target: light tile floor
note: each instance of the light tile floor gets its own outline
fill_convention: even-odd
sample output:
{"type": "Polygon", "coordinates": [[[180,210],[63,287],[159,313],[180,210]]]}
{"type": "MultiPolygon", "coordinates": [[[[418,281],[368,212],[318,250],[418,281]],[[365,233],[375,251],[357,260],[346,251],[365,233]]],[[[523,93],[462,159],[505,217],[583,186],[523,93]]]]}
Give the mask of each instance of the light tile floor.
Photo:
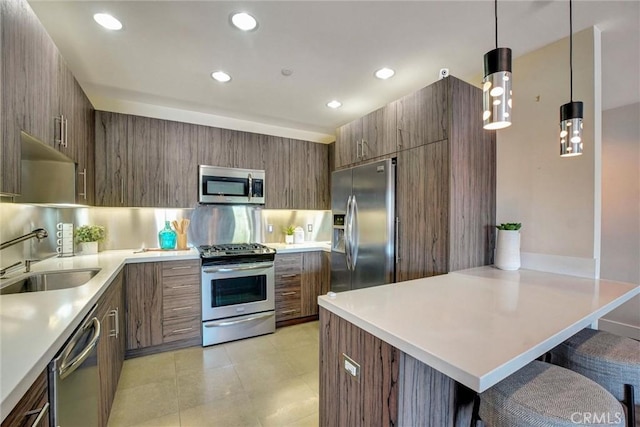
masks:
{"type": "Polygon", "coordinates": [[[203,348],[196,347],[127,360],[124,364],[109,422],[109,427],[134,426],[160,427],[169,426],[222,426],[226,427],[263,426],[318,426],[319,344],[318,321],[278,329],[272,334],[203,348]]]}

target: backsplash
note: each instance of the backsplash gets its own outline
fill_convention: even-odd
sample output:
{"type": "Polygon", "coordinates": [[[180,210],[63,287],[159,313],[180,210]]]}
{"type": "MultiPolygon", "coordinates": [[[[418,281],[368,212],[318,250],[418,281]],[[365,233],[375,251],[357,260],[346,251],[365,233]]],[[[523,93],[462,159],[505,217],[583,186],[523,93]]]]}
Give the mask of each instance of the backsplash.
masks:
{"type": "MultiPolygon", "coordinates": [[[[185,218],[190,219],[195,209],[122,208],[74,207],[54,207],[9,203],[0,203],[0,241],[3,242],[28,233],[37,228],[43,228],[48,231],[49,237],[39,242],[33,239],[3,250],[0,256],[0,268],[25,259],[43,259],[56,255],[56,224],[60,222],[70,222],[77,226],[88,224],[105,226],[107,234],[106,240],[100,244],[100,250],[132,249],[158,247],[157,233],[164,225],[164,221],[185,218]]],[[[264,243],[284,243],[282,228],[289,225],[300,226],[305,230],[305,241],[329,241],[331,229],[331,211],[293,210],[267,210],[261,209],[258,233],[253,238],[264,243]],[[273,228],[273,233],[268,232],[269,223],[273,228]],[[310,223],[313,231],[307,231],[310,223]]],[[[190,237],[189,246],[194,245],[190,237]]]]}

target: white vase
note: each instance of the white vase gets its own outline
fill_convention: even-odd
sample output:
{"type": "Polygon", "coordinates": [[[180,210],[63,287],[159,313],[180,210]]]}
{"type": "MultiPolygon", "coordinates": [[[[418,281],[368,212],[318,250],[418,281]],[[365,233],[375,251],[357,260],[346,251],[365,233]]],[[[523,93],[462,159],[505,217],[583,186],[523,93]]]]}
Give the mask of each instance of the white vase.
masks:
{"type": "Polygon", "coordinates": [[[84,255],[90,255],[97,254],[98,252],[98,242],[84,242],[80,243],[81,253],[84,255]]]}
{"type": "Polygon", "coordinates": [[[498,268],[504,270],[518,270],[521,264],[520,259],[520,232],[513,230],[498,230],[496,242],[496,248],[494,265],[498,268]]]}
{"type": "Polygon", "coordinates": [[[285,243],[288,244],[293,244],[294,242],[294,235],[285,235],[285,243]]]}

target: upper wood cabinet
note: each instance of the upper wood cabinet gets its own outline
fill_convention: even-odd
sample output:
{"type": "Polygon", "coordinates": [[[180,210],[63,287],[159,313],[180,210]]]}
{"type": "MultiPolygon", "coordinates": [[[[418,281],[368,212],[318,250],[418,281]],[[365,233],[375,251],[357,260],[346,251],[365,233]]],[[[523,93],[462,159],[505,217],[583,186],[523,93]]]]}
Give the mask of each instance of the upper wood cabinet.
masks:
{"type": "Polygon", "coordinates": [[[396,152],[397,148],[396,114],[397,103],[393,102],[371,113],[337,129],[336,133],[335,156],[335,168],[339,168],[396,152]]]}
{"type": "Polygon", "coordinates": [[[109,206],[113,207],[128,206],[134,206],[128,196],[126,185],[128,162],[128,124],[127,116],[119,114],[99,111],[95,115],[95,206],[109,206]]]}

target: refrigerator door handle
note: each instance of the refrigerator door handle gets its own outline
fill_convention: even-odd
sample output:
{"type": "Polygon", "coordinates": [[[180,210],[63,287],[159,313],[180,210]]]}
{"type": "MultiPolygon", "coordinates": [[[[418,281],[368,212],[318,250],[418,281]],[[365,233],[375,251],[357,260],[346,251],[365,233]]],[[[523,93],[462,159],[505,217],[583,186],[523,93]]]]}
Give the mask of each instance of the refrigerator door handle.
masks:
{"type": "Polygon", "coordinates": [[[350,230],[350,219],[351,209],[352,197],[351,194],[348,198],[347,203],[345,218],[344,241],[345,239],[345,258],[348,270],[352,270],[351,263],[351,253],[352,247],[351,249],[350,230]]]}
{"type": "Polygon", "coordinates": [[[395,260],[396,264],[399,264],[401,258],[400,257],[399,235],[400,229],[400,221],[399,217],[395,217],[395,226],[396,224],[395,231],[395,260]]]}
{"type": "Polygon", "coordinates": [[[356,196],[352,195],[351,212],[349,219],[350,223],[350,236],[351,256],[351,260],[352,270],[356,270],[355,269],[357,262],[359,240],[358,219],[358,214],[356,196]]]}

